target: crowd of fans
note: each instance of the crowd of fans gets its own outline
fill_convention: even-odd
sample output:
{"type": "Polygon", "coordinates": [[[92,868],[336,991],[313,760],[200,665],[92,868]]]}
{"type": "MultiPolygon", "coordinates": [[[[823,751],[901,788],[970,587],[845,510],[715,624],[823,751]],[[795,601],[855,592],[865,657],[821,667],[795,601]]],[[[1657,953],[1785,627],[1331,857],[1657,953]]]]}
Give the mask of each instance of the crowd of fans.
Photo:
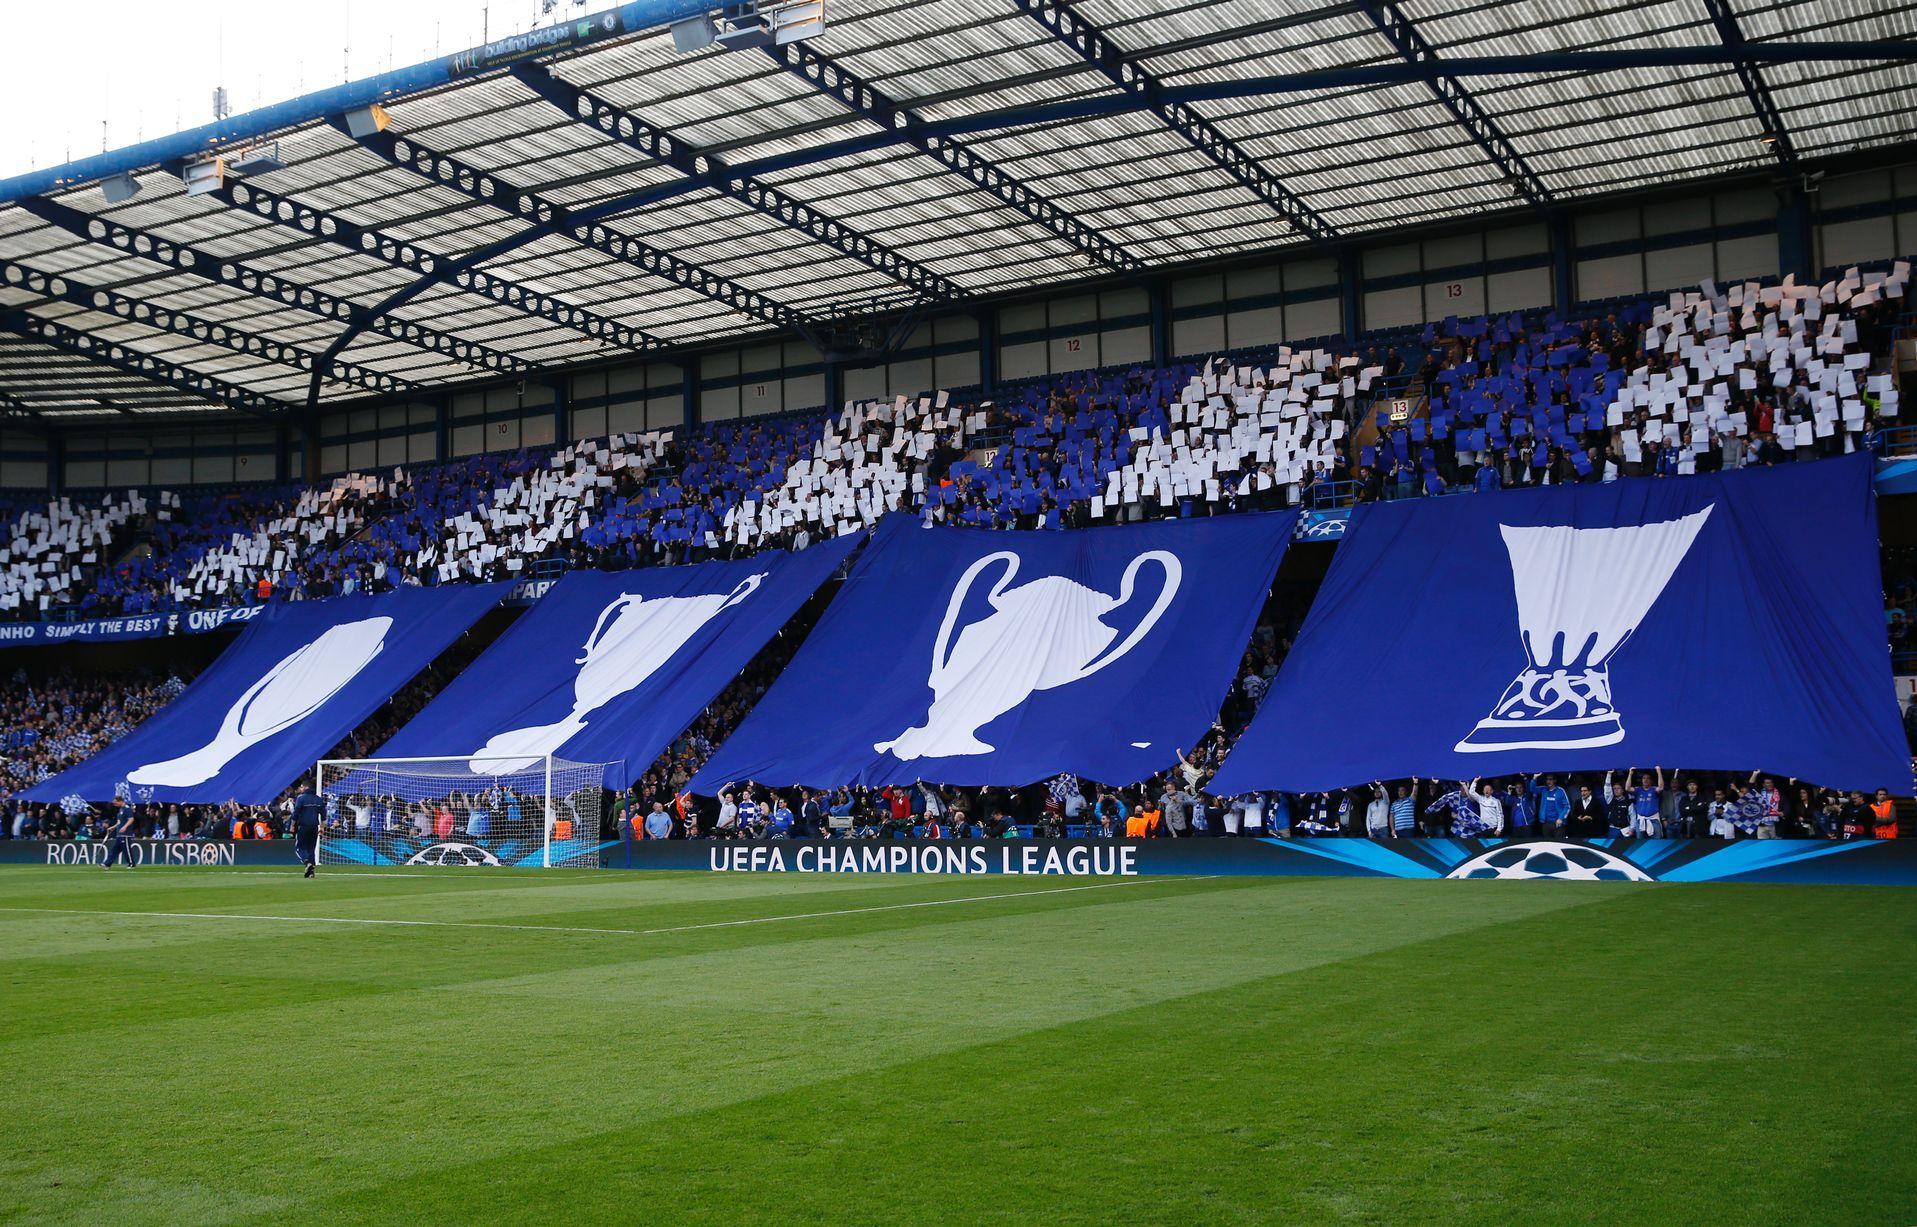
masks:
{"type": "Polygon", "coordinates": [[[1514,776],[1496,780],[1448,781],[1402,780],[1322,793],[1255,793],[1221,799],[1204,790],[1215,756],[1202,751],[1169,774],[1136,786],[1109,789],[1063,775],[1030,789],[950,788],[926,783],[870,789],[770,789],[749,782],[727,789],[712,803],[685,795],[647,800],[641,789],[614,802],[615,833],[625,839],[1012,838],[1368,837],[1373,839],[1502,837],[1745,839],[1891,839],[1900,835],[1895,803],[1885,789],[1868,796],[1754,774],[1746,779],[1714,773],[1664,773],[1608,772],[1602,777],[1514,776]]]}
{"type": "MultiPolygon", "coordinates": [[[[843,412],[714,425],[685,436],[662,431],[341,478],[320,489],[260,487],[182,497],[172,492],[6,507],[10,530],[0,551],[0,617],[37,618],[61,604],[89,613],[158,611],[525,576],[539,562],[617,569],[803,547],[905,509],[934,522],[1032,529],[1551,484],[1721,470],[1873,447],[1900,410],[1887,359],[1910,268],[1903,263],[1810,286],[1745,284],[1620,303],[1593,318],[1563,323],[1547,312],[1448,321],[1351,351],[1282,345],[1227,361],[1055,377],[1001,389],[991,400],[939,395],[850,405],[843,412]],[[1387,391],[1415,410],[1393,417],[1380,398],[1387,391]]],[[[1648,829],[1699,835],[1856,834],[1878,802],[1755,779],[1687,775],[1649,786],[1616,779],[1381,782],[1341,793],[1216,799],[1202,788],[1274,676],[1296,617],[1264,620],[1217,727],[1165,777],[1117,790],[1063,778],[1022,790],[911,788],[778,793],[742,781],[720,799],[688,798],[683,787],[763,693],[805,631],[803,614],[605,812],[607,834],[731,835],[1015,831],[1326,834],[1555,829],[1556,787],[1580,814],[1562,829],[1585,836],[1648,829]]],[[[85,805],[21,806],[12,794],[101,748],[179,691],[179,678],[18,676],[1,692],[0,833],[86,834],[85,805]]],[[[145,831],[173,836],[277,833],[285,799],[271,807],[160,807],[128,795],[145,831]]],[[[332,757],[368,756],[472,656],[471,635],[334,750],[332,757]]],[[[1902,641],[1917,610],[1917,584],[1906,575],[1885,598],[1888,635],[1902,641]]]]}
{"type": "Polygon", "coordinates": [[[147,672],[110,672],[81,674],[65,670],[41,677],[32,676],[17,667],[0,688],[0,801],[83,760],[125,734],[182,691],[186,683],[176,674],[163,677],[147,672]]]}
{"type": "Polygon", "coordinates": [[[70,498],[14,513],[0,559],[0,617],[30,621],[64,608],[88,615],[163,611],[527,575],[540,562],[598,567],[666,564],[798,546],[868,526],[890,510],[979,527],[1047,527],[1725,469],[1873,447],[1900,410],[1887,359],[1910,268],[1902,263],[1813,285],[1747,283],[1619,303],[1590,318],[1562,322],[1548,311],[1454,320],[1356,345],[1278,346],[1212,362],[1048,377],[998,389],[989,399],[940,394],[848,405],[842,412],[710,425],[689,434],[659,431],[339,478],[323,488],[257,487],[214,493],[109,496],[94,505],[70,498]]]}

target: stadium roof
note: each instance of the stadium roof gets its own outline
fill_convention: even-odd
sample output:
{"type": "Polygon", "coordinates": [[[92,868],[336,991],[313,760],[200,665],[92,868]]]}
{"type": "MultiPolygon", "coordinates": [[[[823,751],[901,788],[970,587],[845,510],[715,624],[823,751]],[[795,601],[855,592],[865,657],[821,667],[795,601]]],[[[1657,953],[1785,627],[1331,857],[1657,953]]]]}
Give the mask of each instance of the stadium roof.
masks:
{"type": "Polygon", "coordinates": [[[512,373],[658,352],[781,327],[815,339],[831,317],[937,304],[1240,253],[1296,248],[1516,206],[1550,209],[1577,198],[1910,141],[1917,133],[1917,41],[1903,0],[1462,3],[1458,0],[1278,5],[1265,0],[830,0],[824,36],[782,46],[679,53],[664,24],[708,10],[700,0],[644,0],[55,170],[0,182],[0,408],[46,421],[166,420],[214,409],[264,416],[512,373]],[[190,196],[181,174],[218,151],[229,159],[225,178],[190,196]],[[108,205],[101,183],[124,173],[140,186],[132,200],[108,205]],[[273,158],[243,173],[231,163],[250,150],[273,158]],[[370,131],[371,103],[391,114],[385,131],[370,131]]]}

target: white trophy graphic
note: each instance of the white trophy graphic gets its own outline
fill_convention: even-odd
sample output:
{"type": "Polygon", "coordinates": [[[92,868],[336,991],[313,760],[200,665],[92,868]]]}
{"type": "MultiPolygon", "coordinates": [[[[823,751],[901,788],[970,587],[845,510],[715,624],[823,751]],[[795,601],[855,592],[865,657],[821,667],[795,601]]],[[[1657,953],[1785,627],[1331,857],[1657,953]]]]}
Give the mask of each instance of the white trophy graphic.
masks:
{"type": "Polygon", "coordinates": [[[475,773],[498,775],[526,770],[554,752],[586,727],[591,713],[642,684],[720,612],[745,600],[761,585],[766,573],[758,573],[741,580],[730,592],[688,597],[645,597],[635,594],[621,595],[602,609],[576,663],[581,666],[573,685],[573,709],[557,723],[516,728],[495,735],[473,754],[469,767],[475,773]]]}
{"type": "Polygon", "coordinates": [[[1455,747],[1455,752],[1474,753],[1521,749],[1572,749],[1609,746],[1625,738],[1622,720],[1612,701],[1608,664],[1657,601],[1713,510],[1714,504],[1680,519],[1634,526],[1588,529],[1565,526],[1499,526],[1511,565],[1526,665],[1489,713],[1455,747]]]}
{"type": "Polygon", "coordinates": [[[873,747],[902,760],[988,754],[995,748],[979,740],[977,730],[1027,701],[1033,693],[1081,681],[1125,656],[1153,629],[1176,595],[1182,578],[1181,560],[1167,551],[1149,551],[1134,558],[1125,571],[1116,598],[1061,576],[1044,577],[1007,590],[1019,567],[1018,555],[1000,551],[982,557],[965,571],[952,592],[935,644],[928,682],[935,696],[923,723],[873,747]],[[1152,606],[1128,636],[1112,647],[1119,634],[1101,619],[1130,601],[1139,571],[1148,561],[1161,567],[1165,579],[1152,606]],[[953,643],[952,630],[971,586],[985,569],[1001,562],[1005,568],[988,593],[994,613],[964,628],[953,643]]]}
{"type": "Polygon", "coordinates": [[[200,784],[217,776],[237,755],[311,715],[364,670],[383,649],[385,637],[392,624],[392,617],[381,616],[333,625],[311,641],[290,652],[249,687],[230,708],[210,743],[181,757],[141,766],[128,774],[130,783],[179,787],[200,784]]]}

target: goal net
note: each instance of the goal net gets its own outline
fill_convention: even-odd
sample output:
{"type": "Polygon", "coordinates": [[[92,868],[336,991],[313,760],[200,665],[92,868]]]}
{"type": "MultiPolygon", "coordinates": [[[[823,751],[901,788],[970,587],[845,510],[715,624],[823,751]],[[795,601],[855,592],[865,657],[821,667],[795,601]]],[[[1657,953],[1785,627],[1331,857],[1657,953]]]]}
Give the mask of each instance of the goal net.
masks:
{"type": "Polygon", "coordinates": [[[604,765],[522,755],[511,758],[460,757],[323,760],[317,764],[316,790],[327,805],[319,847],[320,864],[593,867],[599,866],[604,765]]]}

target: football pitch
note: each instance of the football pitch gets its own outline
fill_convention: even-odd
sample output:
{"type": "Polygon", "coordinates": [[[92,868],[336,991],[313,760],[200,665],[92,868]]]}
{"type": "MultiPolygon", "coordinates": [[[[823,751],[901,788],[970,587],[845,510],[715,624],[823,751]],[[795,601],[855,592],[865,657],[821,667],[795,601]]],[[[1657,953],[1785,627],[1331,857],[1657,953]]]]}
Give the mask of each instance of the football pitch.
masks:
{"type": "Polygon", "coordinates": [[[1917,1222],[1917,1162],[1909,1145],[1917,1085],[1917,894],[1894,888],[1246,878],[1042,879],[482,871],[332,872],[13,867],[0,870],[0,1221],[88,1223],[407,1222],[1511,1222],[1917,1222]]]}

